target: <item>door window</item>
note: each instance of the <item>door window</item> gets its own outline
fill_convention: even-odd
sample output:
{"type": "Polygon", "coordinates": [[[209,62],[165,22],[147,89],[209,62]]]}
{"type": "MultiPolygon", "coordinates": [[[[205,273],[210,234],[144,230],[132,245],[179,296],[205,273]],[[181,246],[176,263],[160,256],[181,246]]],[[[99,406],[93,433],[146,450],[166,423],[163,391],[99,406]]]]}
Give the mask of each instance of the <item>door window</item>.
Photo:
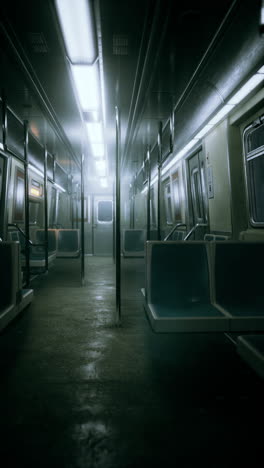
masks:
{"type": "Polygon", "coordinates": [[[97,210],[97,222],[100,223],[112,223],[113,219],[113,202],[109,200],[100,200],[102,201],[98,201],[97,210]]]}
{"type": "Polygon", "coordinates": [[[24,173],[21,169],[17,169],[16,173],[15,184],[14,208],[13,221],[16,222],[22,222],[24,219],[24,173]]]}

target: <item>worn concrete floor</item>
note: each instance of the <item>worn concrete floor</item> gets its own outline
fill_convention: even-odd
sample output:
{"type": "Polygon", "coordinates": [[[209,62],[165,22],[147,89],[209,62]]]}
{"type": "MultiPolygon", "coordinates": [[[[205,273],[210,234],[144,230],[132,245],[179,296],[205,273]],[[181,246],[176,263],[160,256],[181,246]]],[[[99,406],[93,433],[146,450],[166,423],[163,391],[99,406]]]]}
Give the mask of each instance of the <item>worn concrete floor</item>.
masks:
{"type": "Polygon", "coordinates": [[[122,326],[114,327],[115,305],[114,266],[110,258],[87,257],[86,262],[86,285],[80,288],[79,259],[59,259],[48,275],[34,281],[35,296],[32,305],[0,335],[0,462],[3,467],[28,467],[103,468],[162,467],[259,467],[263,467],[263,429],[258,423],[263,424],[263,383],[237,355],[235,348],[223,335],[157,335],[152,332],[143,312],[140,289],[144,284],[144,267],[142,259],[122,259],[122,326]]]}

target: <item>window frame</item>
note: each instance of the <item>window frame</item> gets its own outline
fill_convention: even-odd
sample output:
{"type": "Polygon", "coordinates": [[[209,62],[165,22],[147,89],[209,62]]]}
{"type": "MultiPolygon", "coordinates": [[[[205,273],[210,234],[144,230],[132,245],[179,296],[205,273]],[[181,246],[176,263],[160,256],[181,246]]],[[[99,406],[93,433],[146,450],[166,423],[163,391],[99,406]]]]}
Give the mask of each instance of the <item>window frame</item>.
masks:
{"type": "Polygon", "coordinates": [[[261,125],[264,132],[264,115],[262,115],[245,128],[243,132],[243,139],[244,161],[246,188],[247,205],[248,217],[250,225],[255,228],[264,228],[264,215],[263,217],[263,221],[255,220],[255,214],[257,209],[256,196],[256,192],[255,188],[253,171],[250,163],[256,159],[260,158],[264,158],[264,145],[263,145],[251,151],[248,151],[248,139],[249,135],[253,132],[255,128],[261,125]]]}

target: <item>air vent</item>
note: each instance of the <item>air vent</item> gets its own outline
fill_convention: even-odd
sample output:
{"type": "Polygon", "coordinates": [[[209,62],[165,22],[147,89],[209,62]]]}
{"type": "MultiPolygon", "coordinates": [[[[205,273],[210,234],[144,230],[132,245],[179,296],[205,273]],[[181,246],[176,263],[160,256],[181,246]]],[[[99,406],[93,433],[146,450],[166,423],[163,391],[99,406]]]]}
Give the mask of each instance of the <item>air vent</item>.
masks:
{"type": "Polygon", "coordinates": [[[128,55],[128,36],[123,34],[122,35],[118,34],[114,34],[113,37],[113,55],[121,56],[125,56],[128,55]]]}
{"type": "Polygon", "coordinates": [[[31,32],[30,34],[29,32],[29,38],[32,49],[34,53],[43,54],[47,53],[48,51],[48,49],[46,41],[44,35],[41,33],[35,33],[31,32]]]}

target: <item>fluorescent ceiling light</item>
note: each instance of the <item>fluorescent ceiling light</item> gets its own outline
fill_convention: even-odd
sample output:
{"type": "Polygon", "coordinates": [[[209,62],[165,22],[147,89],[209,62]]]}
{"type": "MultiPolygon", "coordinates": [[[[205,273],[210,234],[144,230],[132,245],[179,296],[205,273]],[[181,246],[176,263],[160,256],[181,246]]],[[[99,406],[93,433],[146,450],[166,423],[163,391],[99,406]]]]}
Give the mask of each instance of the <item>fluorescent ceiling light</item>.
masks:
{"type": "Polygon", "coordinates": [[[263,25],[264,25],[264,3],[262,0],[261,5],[261,9],[260,20],[260,24],[263,25]]]}
{"type": "Polygon", "coordinates": [[[259,70],[259,72],[251,77],[245,84],[228,102],[228,104],[231,104],[236,105],[242,101],[256,86],[264,80],[264,75],[259,70]]]}
{"type": "MultiPolygon", "coordinates": [[[[149,185],[153,186],[158,180],[158,175],[157,175],[151,180],[151,184],[149,185]]],[[[144,189],[143,189],[141,193],[143,194],[147,192],[148,188],[148,183],[144,189]]]]}
{"type": "Polygon", "coordinates": [[[92,110],[97,111],[100,109],[100,89],[99,76],[97,64],[92,66],[76,65],[72,65],[71,68],[75,84],[79,98],[82,109],[84,111],[92,110]]]}
{"type": "Polygon", "coordinates": [[[210,131],[213,127],[212,125],[207,124],[199,133],[195,135],[194,139],[200,139],[210,131]]]}
{"type": "Polygon", "coordinates": [[[97,157],[99,158],[104,156],[104,144],[102,143],[91,143],[92,152],[94,157],[96,158],[97,157]]]}
{"type": "Polygon", "coordinates": [[[88,136],[91,143],[101,143],[103,140],[103,130],[102,123],[100,122],[94,122],[92,123],[88,123],[86,124],[88,133],[88,136]]]}
{"type": "Polygon", "coordinates": [[[256,72],[259,74],[264,74],[264,66],[263,66],[256,72]]]}
{"type": "Polygon", "coordinates": [[[233,104],[225,104],[222,109],[208,122],[208,125],[214,126],[215,125],[221,120],[233,109],[235,105],[233,104]]]}
{"type": "Polygon", "coordinates": [[[93,19],[91,4],[91,2],[87,0],[56,0],[56,7],[68,55],[72,63],[93,63],[96,57],[96,52],[94,36],[93,19]]]}
{"type": "Polygon", "coordinates": [[[197,143],[197,139],[192,139],[185,147],[176,154],[173,158],[162,170],[162,175],[164,175],[171,167],[197,143]]]}
{"type": "Polygon", "coordinates": [[[101,177],[100,179],[100,183],[102,188],[107,188],[108,186],[108,181],[106,177],[101,177]]]}

